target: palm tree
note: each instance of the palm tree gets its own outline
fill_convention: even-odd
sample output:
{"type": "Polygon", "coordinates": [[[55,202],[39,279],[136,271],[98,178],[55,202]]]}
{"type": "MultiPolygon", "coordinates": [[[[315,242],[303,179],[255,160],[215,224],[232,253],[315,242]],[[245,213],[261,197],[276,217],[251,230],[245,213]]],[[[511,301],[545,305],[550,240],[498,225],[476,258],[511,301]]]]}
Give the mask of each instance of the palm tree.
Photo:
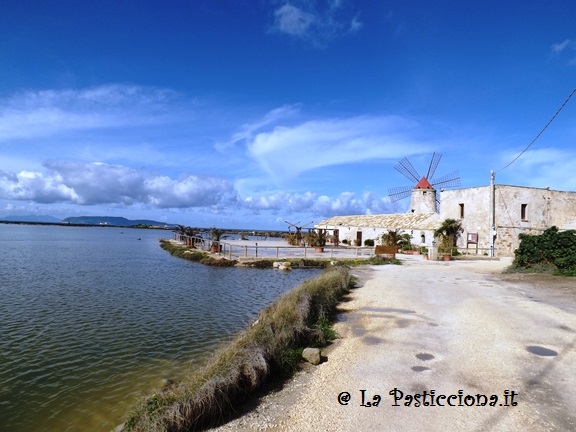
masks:
{"type": "Polygon", "coordinates": [[[400,242],[402,238],[402,234],[397,230],[389,230],[389,231],[383,234],[382,237],[382,242],[384,246],[398,246],[399,240],[400,242]]]}
{"type": "Polygon", "coordinates": [[[434,235],[440,238],[440,248],[447,252],[456,246],[458,238],[463,231],[460,221],[448,218],[444,220],[439,228],[435,230],[434,235]]]}

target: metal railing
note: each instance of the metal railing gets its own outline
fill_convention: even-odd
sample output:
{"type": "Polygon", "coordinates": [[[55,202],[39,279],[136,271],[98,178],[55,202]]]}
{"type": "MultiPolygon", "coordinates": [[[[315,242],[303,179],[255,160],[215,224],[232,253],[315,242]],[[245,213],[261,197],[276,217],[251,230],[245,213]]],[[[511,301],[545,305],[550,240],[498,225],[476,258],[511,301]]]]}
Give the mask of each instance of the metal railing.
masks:
{"type": "Polygon", "coordinates": [[[326,246],[321,248],[306,246],[292,246],[288,245],[284,246],[269,246],[261,244],[249,245],[239,245],[226,242],[220,242],[220,254],[229,259],[238,259],[242,258],[249,259],[280,259],[299,258],[330,259],[359,258],[370,257],[374,255],[374,247],[354,247],[326,246]]]}

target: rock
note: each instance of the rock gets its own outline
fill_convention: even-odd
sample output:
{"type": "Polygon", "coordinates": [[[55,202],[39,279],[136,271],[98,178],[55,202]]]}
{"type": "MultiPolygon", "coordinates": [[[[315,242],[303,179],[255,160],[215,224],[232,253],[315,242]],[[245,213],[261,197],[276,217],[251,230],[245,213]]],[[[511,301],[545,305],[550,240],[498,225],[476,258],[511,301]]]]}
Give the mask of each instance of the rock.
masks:
{"type": "Polygon", "coordinates": [[[173,380],[165,378],[160,381],[161,385],[161,391],[167,390],[169,388],[175,384],[175,383],[173,380]]]}
{"type": "Polygon", "coordinates": [[[279,268],[282,264],[281,262],[273,262],[273,268],[279,268]]]}
{"type": "MultiPolygon", "coordinates": [[[[291,263],[288,261],[284,262],[279,262],[277,268],[280,270],[291,270],[291,263]]],[[[275,262],[274,264],[276,264],[275,262]]]]}
{"type": "Polygon", "coordinates": [[[302,355],[303,359],[314,365],[316,365],[320,364],[321,360],[321,350],[318,348],[305,348],[303,351],[302,355]]]}

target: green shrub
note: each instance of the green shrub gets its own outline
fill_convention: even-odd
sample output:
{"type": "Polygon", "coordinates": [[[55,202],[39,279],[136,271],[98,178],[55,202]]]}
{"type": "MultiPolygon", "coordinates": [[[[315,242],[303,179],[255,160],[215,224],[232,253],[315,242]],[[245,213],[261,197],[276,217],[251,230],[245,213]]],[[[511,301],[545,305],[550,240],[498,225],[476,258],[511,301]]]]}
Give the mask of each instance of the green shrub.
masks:
{"type": "Polygon", "coordinates": [[[515,257],[510,270],[545,272],[555,272],[570,275],[576,273],[576,230],[559,231],[557,227],[553,226],[539,235],[520,234],[520,243],[518,249],[515,250],[515,257]]]}
{"type": "Polygon", "coordinates": [[[375,242],[373,239],[366,239],[364,242],[364,246],[374,246],[375,242]]]}

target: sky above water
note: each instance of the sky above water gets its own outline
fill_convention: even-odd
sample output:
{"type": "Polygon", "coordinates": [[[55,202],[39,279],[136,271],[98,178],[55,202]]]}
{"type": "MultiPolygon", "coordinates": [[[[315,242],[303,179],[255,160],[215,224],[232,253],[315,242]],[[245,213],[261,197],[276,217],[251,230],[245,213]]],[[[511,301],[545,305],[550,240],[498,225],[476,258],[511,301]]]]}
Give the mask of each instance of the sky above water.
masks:
{"type": "Polygon", "coordinates": [[[414,184],[393,168],[406,156],[420,176],[427,173],[433,152],[442,154],[435,178],[458,171],[462,188],[489,184],[490,170],[496,170],[496,183],[576,191],[576,96],[570,99],[541,136],[532,142],[576,88],[576,2],[569,0],[480,1],[225,0],[161,1],[146,0],[52,1],[1,0],[0,11],[0,217],[35,214],[57,216],[104,215],[151,219],[193,226],[286,229],[286,221],[306,223],[337,215],[406,212],[408,201],[390,202],[389,188],[414,184]]]}

